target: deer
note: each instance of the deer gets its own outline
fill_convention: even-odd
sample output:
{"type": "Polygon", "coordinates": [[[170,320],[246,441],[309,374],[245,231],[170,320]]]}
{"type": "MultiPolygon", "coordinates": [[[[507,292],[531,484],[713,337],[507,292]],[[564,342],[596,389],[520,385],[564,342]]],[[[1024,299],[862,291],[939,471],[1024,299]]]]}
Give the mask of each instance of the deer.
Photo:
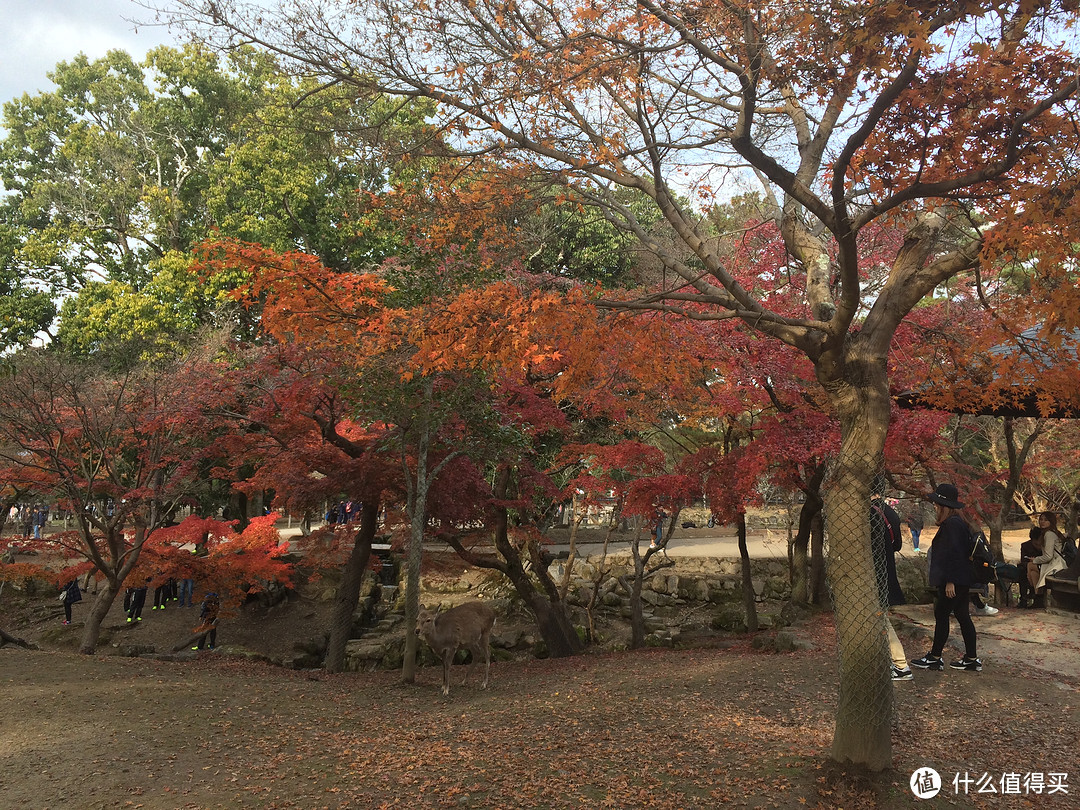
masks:
{"type": "Polygon", "coordinates": [[[461,685],[467,680],[469,671],[482,653],[485,661],[485,672],[481,688],[487,689],[490,670],[490,635],[495,622],[495,614],[491,607],[481,601],[471,601],[444,611],[423,609],[419,614],[415,633],[424,639],[443,663],[443,696],[449,696],[450,668],[459,649],[469,649],[472,653],[472,659],[461,685]]]}

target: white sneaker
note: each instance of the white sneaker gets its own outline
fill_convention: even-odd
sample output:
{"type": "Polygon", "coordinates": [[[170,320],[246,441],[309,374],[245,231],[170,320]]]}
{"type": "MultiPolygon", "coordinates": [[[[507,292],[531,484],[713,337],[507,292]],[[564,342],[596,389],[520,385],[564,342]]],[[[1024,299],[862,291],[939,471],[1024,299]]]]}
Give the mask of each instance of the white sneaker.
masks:
{"type": "Polygon", "coordinates": [[[990,605],[986,605],[981,608],[975,608],[973,612],[980,615],[995,615],[999,613],[998,609],[990,605]]]}

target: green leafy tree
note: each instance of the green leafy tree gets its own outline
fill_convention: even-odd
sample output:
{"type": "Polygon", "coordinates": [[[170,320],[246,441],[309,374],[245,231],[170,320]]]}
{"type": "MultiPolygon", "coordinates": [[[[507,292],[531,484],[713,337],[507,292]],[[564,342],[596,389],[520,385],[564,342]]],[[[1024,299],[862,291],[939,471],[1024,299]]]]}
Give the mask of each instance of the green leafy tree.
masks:
{"type": "Polygon", "coordinates": [[[34,279],[27,275],[17,259],[17,239],[15,231],[5,224],[0,224],[0,352],[29,345],[36,335],[48,331],[57,314],[57,308],[48,292],[40,287],[34,279]]]}
{"type": "Polygon", "coordinates": [[[240,279],[220,278],[208,286],[183,276],[191,249],[213,235],[234,236],[279,250],[304,249],[337,270],[368,267],[401,250],[400,225],[383,214],[378,198],[388,183],[417,175],[423,163],[403,160],[409,143],[426,136],[428,103],[400,102],[356,91],[314,94],[318,83],[283,72],[272,57],[248,48],[237,49],[224,60],[206,48],[191,45],[181,49],[158,47],[139,63],[117,50],[96,61],[82,56],[59,64],[50,75],[57,89],[8,102],[3,109],[7,136],[0,145],[0,176],[7,190],[0,244],[3,272],[13,280],[0,288],[0,311],[19,312],[2,336],[9,346],[24,343],[41,329],[53,329],[64,346],[83,354],[138,338],[163,351],[222,312],[222,291],[240,279]],[[57,313],[51,302],[64,297],[59,326],[49,326],[57,313]]]}

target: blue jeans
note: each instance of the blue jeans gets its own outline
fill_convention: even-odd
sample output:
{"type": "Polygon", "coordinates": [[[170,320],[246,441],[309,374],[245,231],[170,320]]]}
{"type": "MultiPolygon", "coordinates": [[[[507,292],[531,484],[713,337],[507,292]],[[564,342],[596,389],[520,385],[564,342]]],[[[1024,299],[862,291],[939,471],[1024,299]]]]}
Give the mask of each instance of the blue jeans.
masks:
{"type": "Polygon", "coordinates": [[[193,579],[187,578],[180,581],[179,592],[179,604],[181,607],[186,606],[193,607],[193,579]]]}
{"type": "Polygon", "coordinates": [[[919,547],[919,541],[921,529],[915,529],[909,526],[909,529],[911,533],[913,547],[916,551],[919,547]]]}

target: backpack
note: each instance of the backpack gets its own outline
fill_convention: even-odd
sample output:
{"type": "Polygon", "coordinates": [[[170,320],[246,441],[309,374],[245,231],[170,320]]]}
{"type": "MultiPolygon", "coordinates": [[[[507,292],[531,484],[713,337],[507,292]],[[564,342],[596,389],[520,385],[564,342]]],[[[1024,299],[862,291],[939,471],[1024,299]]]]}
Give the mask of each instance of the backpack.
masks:
{"type": "Polygon", "coordinates": [[[1069,538],[1063,538],[1059,548],[1059,553],[1065,562],[1067,567],[1071,567],[1075,561],[1077,556],[1077,547],[1074,541],[1069,538]]]}
{"type": "Polygon", "coordinates": [[[991,553],[988,540],[981,530],[971,529],[971,548],[968,556],[971,565],[972,581],[979,584],[987,584],[995,581],[997,577],[995,562],[991,553]]]}

